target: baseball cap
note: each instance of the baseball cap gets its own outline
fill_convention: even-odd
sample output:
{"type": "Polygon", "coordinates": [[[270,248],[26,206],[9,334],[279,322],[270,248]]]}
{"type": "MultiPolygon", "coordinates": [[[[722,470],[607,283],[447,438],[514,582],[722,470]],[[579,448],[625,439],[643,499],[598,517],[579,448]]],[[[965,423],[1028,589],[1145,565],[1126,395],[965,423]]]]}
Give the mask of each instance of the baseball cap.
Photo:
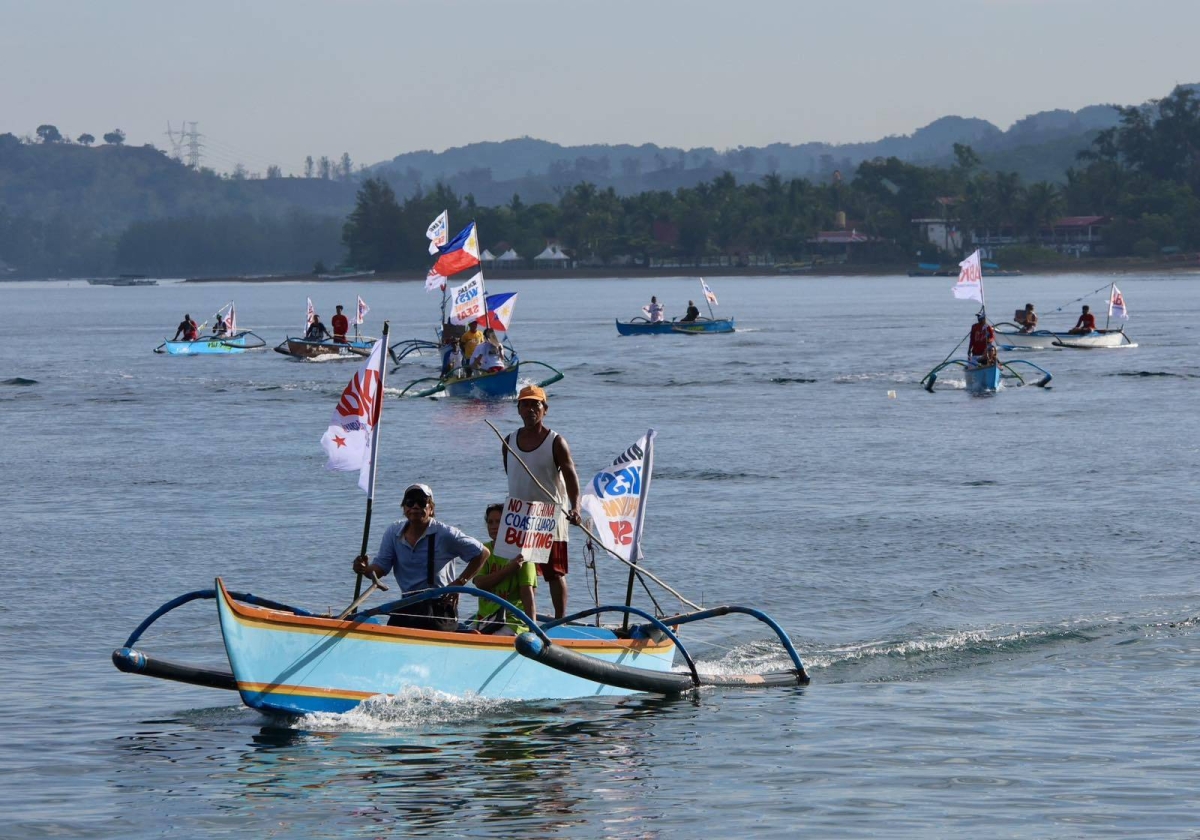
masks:
{"type": "Polygon", "coordinates": [[[417,491],[425,495],[429,500],[433,500],[433,494],[431,489],[428,485],[421,483],[415,483],[408,486],[405,490],[403,496],[407,498],[412,491],[417,491]]]}
{"type": "Polygon", "coordinates": [[[548,400],[545,392],[541,387],[534,385],[530,385],[523,388],[519,393],[517,398],[519,402],[523,400],[537,400],[547,404],[548,400]]]}

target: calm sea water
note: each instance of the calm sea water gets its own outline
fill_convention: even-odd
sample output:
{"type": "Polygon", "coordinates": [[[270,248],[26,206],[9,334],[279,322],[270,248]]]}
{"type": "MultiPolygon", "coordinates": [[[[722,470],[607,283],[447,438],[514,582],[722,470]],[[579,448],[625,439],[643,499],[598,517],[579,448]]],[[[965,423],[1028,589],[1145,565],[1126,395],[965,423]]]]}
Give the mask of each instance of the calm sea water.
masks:
{"type": "MultiPolygon", "coordinates": [[[[696,279],[491,283],[520,293],[512,337],[523,357],[559,366],[567,377],[552,388],[548,424],[566,435],[585,478],[651,427],[658,429],[657,464],[645,535],[646,565],[694,601],[761,606],[791,632],[814,680],[805,690],[706,690],[693,697],[517,704],[411,693],[346,715],[286,721],[248,711],[233,694],[120,674],[108,654],[159,603],[223,577],[234,588],[321,610],[349,603],[364,502],[352,475],[325,472],[318,441],[353,364],[295,362],[269,351],[237,357],[171,358],[150,352],[188,311],[199,319],[235,298],[241,322],[274,344],[301,326],[308,295],[323,316],[363,295],[372,333],[389,317],[394,337],[431,337],[438,303],[415,284],[181,284],[124,289],[72,283],[0,284],[0,449],[8,478],[2,514],[0,629],[7,644],[0,750],[0,835],[16,837],[298,836],[762,837],[1200,837],[1199,583],[1200,437],[1200,283],[1195,276],[1120,276],[1138,349],[1027,353],[1055,375],[1050,389],[1016,388],[982,399],[951,388],[928,395],[917,383],[965,335],[975,308],[950,296],[950,278],[738,278],[711,283],[741,330],[733,336],[618,338],[612,325],[657,294],[675,316],[700,292],[696,279]]],[[[498,442],[483,420],[516,428],[514,406],[392,400],[385,409],[373,545],[410,481],[433,485],[440,518],[482,535],[484,506],[505,494],[498,442]]],[[[1081,296],[1111,279],[1077,275],[985,280],[993,317],[1035,301],[1045,326],[1073,324],[1081,296]]],[[[782,667],[782,652],[756,624],[724,618],[685,636],[707,670],[782,667]]],[[[221,662],[214,608],[207,601],[179,610],[144,638],[144,649],[195,662],[221,662]]],[[[600,600],[621,601],[624,569],[599,559],[600,600]]],[[[571,605],[590,604],[589,575],[573,551],[571,605]]]]}

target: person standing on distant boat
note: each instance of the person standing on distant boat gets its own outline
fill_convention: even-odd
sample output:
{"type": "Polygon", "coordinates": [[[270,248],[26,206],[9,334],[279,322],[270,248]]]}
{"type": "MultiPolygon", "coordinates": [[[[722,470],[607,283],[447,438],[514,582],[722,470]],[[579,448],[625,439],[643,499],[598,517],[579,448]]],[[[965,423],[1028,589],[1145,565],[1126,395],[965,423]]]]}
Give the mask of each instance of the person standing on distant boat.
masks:
{"type": "Polygon", "coordinates": [[[213,335],[217,337],[224,337],[228,332],[228,325],[223,316],[219,311],[214,318],[216,318],[213,330],[213,335]]]}
{"type": "Polygon", "coordinates": [[[319,342],[330,338],[331,337],[327,329],[320,319],[319,315],[314,313],[312,321],[306,331],[305,336],[305,340],[319,342]]]}
{"type": "Polygon", "coordinates": [[[695,322],[700,316],[700,312],[692,300],[688,300],[688,307],[685,315],[681,320],[681,322],[695,322]]]}
{"type": "Polygon", "coordinates": [[[1068,334],[1085,334],[1096,330],[1095,317],[1090,313],[1090,309],[1088,305],[1083,305],[1081,314],[1075,326],[1068,331],[1068,334]]]}
{"type": "Polygon", "coordinates": [[[548,562],[537,564],[537,571],[548,583],[556,619],[565,617],[567,604],[568,544],[568,524],[581,524],[578,510],[580,490],[578,477],[567,440],[542,424],[549,407],[545,392],[540,386],[530,385],[519,391],[517,407],[523,422],[523,427],[507,437],[502,447],[503,462],[508,478],[508,498],[556,504],[555,531],[548,562]],[[518,456],[522,463],[513,463],[518,456]]]}
{"type": "Polygon", "coordinates": [[[179,340],[181,334],[184,341],[195,341],[198,337],[198,325],[190,318],[190,314],[185,314],[183,320],[178,326],[173,340],[179,340]]]}
{"type": "Polygon", "coordinates": [[[470,375],[470,363],[473,358],[476,347],[485,340],[484,334],[479,330],[477,321],[473,320],[469,324],[469,328],[461,337],[459,341],[462,352],[462,358],[464,362],[464,368],[466,375],[470,375]]]}
{"type": "Polygon", "coordinates": [[[987,322],[985,313],[981,312],[977,315],[977,320],[970,330],[968,354],[971,361],[976,364],[982,366],[996,363],[995,331],[987,322]]]}
{"type": "Polygon", "coordinates": [[[1025,307],[1020,333],[1029,333],[1036,329],[1038,320],[1036,313],[1034,311],[1034,305],[1028,302],[1025,307]]]}
{"type": "MultiPolygon", "coordinates": [[[[483,544],[456,528],[436,520],[432,491],[426,484],[413,484],[406,488],[402,500],[403,520],[392,523],[385,531],[377,555],[371,560],[364,554],[357,557],[352,567],[357,574],[382,576],[392,572],[405,597],[444,586],[462,586],[474,577],[491,554],[483,544]],[[464,571],[456,576],[454,563],[460,559],[466,563],[464,571]]],[[[458,629],[458,594],[447,595],[410,605],[389,617],[389,625],[418,629],[454,632],[458,629]]]]}
{"type": "Polygon", "coordinates": [[[331,325],[333,333],[333,341],[340,343],[347,343],[347,336],[349,324],[348,318],[343,313],[343,306],[337,305],[335,314],[331,319],[331,325]]]}
{"type": "Polygon", "coordinates": [[[649,304],[643,308],[647,315],[651,323],[659,323],[664,321],[665,313],[665,307],[658,303],[656,296],[652,296],[649,304]]]}

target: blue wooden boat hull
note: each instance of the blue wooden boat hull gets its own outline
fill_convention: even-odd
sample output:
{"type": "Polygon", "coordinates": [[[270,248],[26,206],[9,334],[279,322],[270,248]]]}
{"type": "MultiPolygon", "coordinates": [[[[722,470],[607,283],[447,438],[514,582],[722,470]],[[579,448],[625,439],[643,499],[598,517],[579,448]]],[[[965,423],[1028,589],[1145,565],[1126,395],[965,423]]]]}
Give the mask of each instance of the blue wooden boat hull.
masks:
{"type": "MultiPolygon", "coordinates": [[[[371,697],[414,689],[433,690],[456,696],[475,696],[513,700],[563,699],[632,694],[635,690],[602,684],[549,667],[516,652],[513,637],[417,630],[332,618],[296,615],[232,600],[219,578],[216,585],[221,631],[236,687],[246,705],[262,711],[295,714],[347,711],[371,697]]],[[[670,672],[676,648],[671,640],[619,639],[608,629],[573,627],[566,633],[576,637],[554,641],[568,650],[607,662],[665,674],[670,672]],[[593,638],[578,638],[583,631],[595,634],[593,638]]]]}
{"type": "Polygon", "coordinates": [[[179,341],[167,340],[154,351],[172,355],[186,355],[237,354],[266,347],[265,341],[251,331],[242,331],[233,336],[219,337],[208,336],[194,341],[179,341]]]}
{"type": "Polygon", "coordinates": [[[465,379],[446,380],[444,390],[448,397],[483,399],[501,399],[513,397],[516,393],[520,364],[505,370],[493,373],[477,374],[465,379]]]}
{"type": "Polygon", "coordinates": [[[999,365],[990,365],[977,367],[966,366],[964,370],[966,389],[969,393],[976,394],[994,393],[999,389],[1001,382],[1001,370],[999,365]]]}
{"type": "Polygon", "coordinates": [[[622,322],[618,319],[615,323],[619,335],[625,336],[632,335],[684,334],[730,333],[735,331],[735,318],[727,319],[702,319],[692,322],[682,322],[677,320],[652,323],[648,321],[638,320],[622,322]]]}

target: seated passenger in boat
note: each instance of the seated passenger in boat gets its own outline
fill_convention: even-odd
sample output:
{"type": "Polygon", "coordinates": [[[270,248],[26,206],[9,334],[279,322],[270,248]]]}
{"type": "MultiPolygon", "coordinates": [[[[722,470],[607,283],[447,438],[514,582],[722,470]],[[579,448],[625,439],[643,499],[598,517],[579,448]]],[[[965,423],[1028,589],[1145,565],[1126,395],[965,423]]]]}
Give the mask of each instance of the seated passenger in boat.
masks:
{"type": "Polygon", "coordinates": [[[1069,334],[1085,334],[1096,330],[1095,319],[1091,313],[1088,305],[1084,305],[1080,316],[1075,326],[1068,331],[1069,334]]]}
{"type": "MultiPolygon", "coordinates": [[[[521,556],[511,560],[500,558],[493,554],[484,562],[473,582],[477,588],[491,592],[515,605],[519,605],[528,616],[536,619],[536,592],[537,582],[536,563],[524,562],[521,556]]],[[[530,628],[495,602],[479,597],[477,611],[471,626],[482,633],[496,635],[516,635],[530,628]]],[[[491,553],[494,549],[494,544],[498,534],[504,506],[498,502],[488,506],[485,513],[485,521],[490,540],[483,545],[491,553]]]]}
{"type": "Polygon", "coordinates": [[[970,330],[968,353],[970,362],[979,366],[984,366],[996,363],[995,332],[991,325],[987,323],[986,316],[982,311],[977,316],[977,320],[970,330]]]}
{"type": "Polygon", "coordinates": [[[305,340],[314,341],[320,341],[328,339],[331,337],[327,329],[320,319],[318,315],[314,314],[312,321],[306,331],[305,336],[305,340]]]}
{"type": "Polygon", "coordinates": [[[198,335],[198,325],[190,318],[190,314],[185,314],[184,318],[178,326],[173,340],[180,340],[181,334],[184,341],[193,341],[197,339],[198,335]]]}
{"type": "Polygon", "coordinates": [[[470,361],[470,366],[474,371],[485,372],[496,372],[503,371],[506,366],[503,349],[494,330],[489,328],[484,331],[485,340],[476,347],[470,361]]]}
{"type": "Polygon", "coordinates": [[[681,322],[694,322],[700,317],[700,313],[693,300],[689,300],[687,310],[685,315],[681,320],[681,322]]]}
{"type": "Polygon", "coordinates": [[[650,303],[646,306],[642,308],[651,323],[658,323],[663,321],[665,317],[665,307],[658,303],[656,296],[652,296],[650,303]]]}
{"type": "MultiPolygon", "coordinates": [[[[352,568],[357,574],[382,576],[392,572],[404,597],[446,586],[461,586],[472,579],[491,554],[483,544],[454,527],[436,520],[432,490],[426,484],[413,484],[405,489],[402,503],[403,519],[393,523],[385,530],[378,552],[373,560],[362,554],[355,559],[352,568]],[[456,560],[467,565],[461,574],[455,572],[456,560]]],[[[458,594],[450,594],[407,606],[391,614],[388,625],[428,630],[456,631],[458,627],[458,594]]]]}
{"type": "Polygon", "coordinates": [[[228,330],[228,325],[221,313],[217,313],[215,323],[213,329],[213,335],[219,337],[227,336],[228,330]]]}
{"type": "Polygon", "coordinates": [[[1037,328],[1038,319],[1032,303],[1027,303],[1024,310],[1019,316],[1017,320],[1021,325],[1020,333],[1029,333],[1037,328]]]}

